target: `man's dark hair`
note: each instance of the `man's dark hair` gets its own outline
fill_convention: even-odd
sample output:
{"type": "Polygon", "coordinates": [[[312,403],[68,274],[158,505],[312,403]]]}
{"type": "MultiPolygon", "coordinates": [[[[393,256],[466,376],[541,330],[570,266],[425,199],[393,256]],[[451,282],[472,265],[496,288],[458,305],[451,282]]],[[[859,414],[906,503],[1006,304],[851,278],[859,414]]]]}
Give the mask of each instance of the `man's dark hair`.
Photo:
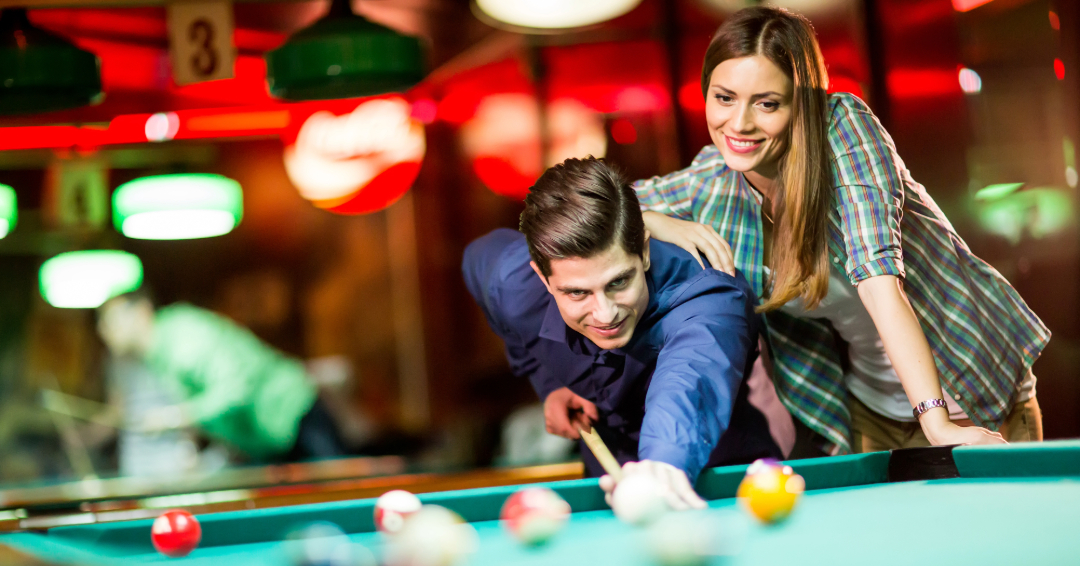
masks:
{"type": "Polygon", "coordinates": [[[520,217],[520,230],[526,237],[531,257],[546,278],[551,274],[550,261],[556,259],[592,257],[607,250],[617,241],[628,254],[643,255],[645,227],[636,194],[622,175],[606,162],[592,157],[582,159],[571,158],[545,171],[532,188],[525,200],[525,208],[520,217]]]}

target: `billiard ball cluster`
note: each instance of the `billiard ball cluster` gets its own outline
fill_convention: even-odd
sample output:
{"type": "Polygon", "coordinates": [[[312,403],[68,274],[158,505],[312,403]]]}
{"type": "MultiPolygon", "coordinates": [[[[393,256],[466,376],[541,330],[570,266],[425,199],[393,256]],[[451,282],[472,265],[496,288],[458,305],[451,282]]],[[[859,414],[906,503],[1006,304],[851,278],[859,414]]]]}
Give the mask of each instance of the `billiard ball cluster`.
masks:
{"type": "MultiPolygon", "coordinates": [[[[719,554],[731,553],[730,543],[715,517],[700,511],[671,513],[660,484],[648,474],[633,474],[621,479],[612,495],[612,506],[616,516],[624,522],[637,527],[649,526],[647,539],[651,556],[661,566],[702,566],[719,554]]],[[[375,502],[374,525],[384,538],[383,566],[456,566],[477,549],[479,542],[475,529],[454,512],[438,505],[423,505],[419,498],[407,491],[395,490],[384,494],[375,502]]],[[[570,505],[554,491],[545,487],[533,486],[520,489],[505,501],[500,513],[500,521],[509,534],[523,545],[535,547],[546,544],[560,532],[570,518],[570,505]]],[[[758,460],[749,466],[737,492],[740,505],[761,523],[771,524],[781,521],[790,514],[805,489],[805,481],[789,467],[772,460],[758,460]]],[[[340,528],[328,522],[317,522],[292,531],[285,540],[285,550],[292,564],[299,566],[373,566],[377,563],[373,554],[361,545],[352,542],[340,528]]],[[[198,520],[186,511],[172,510],[164,513],[153,522],[151,536],[154,548],[169,557],[184,557],[199,545],[202,530],[198,520]]]]}

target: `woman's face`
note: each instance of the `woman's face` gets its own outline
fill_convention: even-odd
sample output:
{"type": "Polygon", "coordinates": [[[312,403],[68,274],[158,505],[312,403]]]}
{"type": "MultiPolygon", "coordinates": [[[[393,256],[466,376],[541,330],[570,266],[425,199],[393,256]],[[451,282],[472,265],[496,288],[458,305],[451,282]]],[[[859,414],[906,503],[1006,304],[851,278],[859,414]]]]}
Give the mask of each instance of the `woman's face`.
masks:
{"type": "Polygon", "coordinates": [[[787,134],[792,115],[793,83],[777,66],[764,56],[755,55],[724,61],[713,70],[706,101],[706,119],[712,140],[719,149],[729,167],[740,172],[753,172],[770,179],[776,178],[779,160],[787,148],[787,134]]]}

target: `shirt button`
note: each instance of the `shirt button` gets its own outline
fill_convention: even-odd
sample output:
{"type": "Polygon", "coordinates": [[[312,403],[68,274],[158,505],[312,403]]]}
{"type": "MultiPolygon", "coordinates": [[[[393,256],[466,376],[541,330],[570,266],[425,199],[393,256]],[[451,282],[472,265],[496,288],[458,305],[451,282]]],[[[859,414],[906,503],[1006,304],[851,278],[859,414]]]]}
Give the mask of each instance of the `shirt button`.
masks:
{"type": "Polygon", "coordinates": [[[838,257],[833,257],[832,261],[834,262],[832,263],[839,263],[839,261],[840,261],[838,257]]]}
{"type": "Polygon", "coordinates": [[[961,395],[959,394],[955,394],[954,397],[955,400],[959,400],[961,399],[961,395]]]}

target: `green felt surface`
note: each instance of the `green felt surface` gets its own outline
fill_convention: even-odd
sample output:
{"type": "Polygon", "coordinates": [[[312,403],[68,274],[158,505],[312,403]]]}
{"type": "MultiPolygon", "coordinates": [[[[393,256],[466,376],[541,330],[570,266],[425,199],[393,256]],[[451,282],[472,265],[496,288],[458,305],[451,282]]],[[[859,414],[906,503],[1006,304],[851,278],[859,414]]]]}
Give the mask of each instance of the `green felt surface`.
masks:
{"type": "MultiPolygon", "coordinates": [[[[714,566],[813,565],[841,566],[859,564],[910,566],[914,564],[1080,564],[1080,442],[1068,441],[989,448],[963,447],[952,452],[962,478],[885,484],[888,452],[790,462],[806,480],[808,490],[790,519],[777,526],[760,526],[739,509],[733,496],[747,466],[733,466],[705,471],[696,488],[711,504],[705,514],[725,540],[739,541],[727,549],[737,553],[712,560],[714,566]]],[[[0,536],[1,543],[62,564],[107,565],[155,562],[208,566],[256,564],[271,566],[289,564],[282,541],[289,530],[314,520],[339,524],[355,541],[381,554],[382,538],[373,531],[373,499],[201,515],[203,544],[186,559],[169,559],[152,551],[149,520],[56,528],[44,533],[22,533],[0,536]]],[[[609,564],[629,566],[653,564],[647,553],[647,532],[619,523],[607,507],[595,479],[547,483],[570,503],[574,512],[569,523],[551,543],[539,549],[521,547],[505,533],[496,519],[504,499],[522,486],[506,486],[421,495],[423,502],[443,505],[457,511],[478,530],[480,549],[467,563],[473,566],[552,564],[563,566],[609,564]]]]}
{"type": "MultiPolygon", "coordinates": [[[[869,485],[821,490],[808,493],[788,521],[776,526],[761,526],[747,517],[731,498],[713,501],[709,512],[727,533],[745,533],[740,553],[712,561],[717,565],[816,564],[835,566],[862,564],[909,566],[914,563],[987,564],[1069,564],[1080,556],[1076,535],[1080,505],[1080,481],[1075,478],[1002,479],[960,479],[869,485]]],[[[561,566],[607,564],[648,566],[645,532],[620,523],[609,511],[575,512],[566,527],[548,546],[539,549],[523,548],[504,533],[496,520],[473,522],[480,537],[479,552],[467,563],[473,566],[557,564],[561,566]]],[[[283,545],[276,541],[201,547],[185,559],[168,559],[153,552],[148,544],[99,542],[58,534],[46,536],[26,534],[4,536],[2,542],[46,559],[91,565],[154,562],[209,566],[255,564],[288,565],[283,545]]],[[[383,549],[380,535],[365,532],[350,537],[378,553],[383,549]]],[[[204,521],[204,530],[212,537],[213,522],[204,521]]],[[[234,525],[237,530],[251,529],[250,525],[234,525]]]]}
{"type": "Polygon", "coordinates": [[[1077,475],[1080,471],[1080,440],[984,446],[961,446],[954,448],[952,453],[954,461],[961,476],[986,478],[1003,477],[1023,477],[1065,475],[1077,475]]]}

